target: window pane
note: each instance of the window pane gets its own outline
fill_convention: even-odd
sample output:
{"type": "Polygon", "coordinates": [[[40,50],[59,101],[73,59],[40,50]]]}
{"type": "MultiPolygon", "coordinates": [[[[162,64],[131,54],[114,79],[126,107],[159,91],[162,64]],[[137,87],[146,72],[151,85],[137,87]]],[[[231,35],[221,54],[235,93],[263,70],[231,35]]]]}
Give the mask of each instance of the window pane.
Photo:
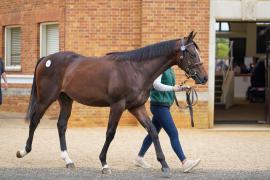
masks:
{"type": "Polygon", "coordinates": [[[58,25],[56,24],[52,25],[47,25],[47,29],[46,27],[47,33],[47,55],[53,54],[54,53],[59,52],[59,32],[58,25]]]}
{"type": "Polygon", "coordinates": [[[21,28],[19,27],[6,27],[5,30],[6,31],[5,36],[6,40],[5,47],[5,66],[10,67],[15,67],[13,66],[20,67],[21,63],[21,28]]]}
{"type": "Polygon", "coordinates": [[[42,57],[47,56],[54,53],[59,52],[59,25],[57,24],[50,24],[42,23],[40,26],[41,30],[40,35],[40,56],[42,57]]]}
{"type": "Polygon", "coordinates": [[[11,58],[10,65],[13,66],[20,65],[21,53],[21,32],[20,28],[11,28],[11,58]]]}
{"type": "Polygon", "coordinates": [[[221,31],[229,31],[229,23],[227,22],[222,22],[221,25],[221,31]]]}

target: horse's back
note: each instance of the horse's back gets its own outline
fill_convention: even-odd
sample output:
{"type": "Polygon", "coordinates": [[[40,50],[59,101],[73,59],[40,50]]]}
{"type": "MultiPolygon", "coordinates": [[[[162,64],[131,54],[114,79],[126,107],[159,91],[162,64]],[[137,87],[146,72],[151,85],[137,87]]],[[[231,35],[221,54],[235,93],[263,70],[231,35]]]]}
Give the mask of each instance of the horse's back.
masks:
{"type": "Polygon", "coordinates": [[[108,95],[108,83],[110,75],[115,68],[113,62],[108,60],[103,57],[86,57],[73,52],[60,52],[48,56],[42,60],[38,67],[40,73],[39,80],[44,81],[44,84],[48,85],[59,93],[63,92],[73,99],[83,104],[97,106],[109,106],[111,100],[108,95]]]}
{"type": "Polygon", "coordinates": [[[98,106],[110,106],[110,104],[122,98],[126,95],[126,90],[130,87],[126,87],[131,83],[128,83],[129,76],[126,76],[132,72],[126,70],[128,64],[127,61],[115,61],[109,58],[109,56],[97,57],[86,57],[73,52],[59,52],[45,57],[39,64],[37,70],[37,81],[41,90],[39,91],[43,94],[48,94],[48,90],[55,93],[57,97],[62,92],[66,94],[71,98],[85,105],[98,106]]]}

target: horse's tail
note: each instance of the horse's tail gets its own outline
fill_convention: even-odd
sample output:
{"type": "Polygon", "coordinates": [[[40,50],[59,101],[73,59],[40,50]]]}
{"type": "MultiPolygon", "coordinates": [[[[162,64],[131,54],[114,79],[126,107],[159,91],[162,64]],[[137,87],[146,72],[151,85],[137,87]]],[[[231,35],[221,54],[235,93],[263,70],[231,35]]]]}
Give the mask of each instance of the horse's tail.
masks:
{"type": "Polygon", "coordinates": [[[43,57],[39,59],[35,67],[34,75],[31,91],[29,103],[27,113],[25,119],[27,121],[28,121],[32,120],[35,113],[35,111],[37,103],[37,96],[36,79],[36,70],[38,65],[44,57],[43,57]]]}

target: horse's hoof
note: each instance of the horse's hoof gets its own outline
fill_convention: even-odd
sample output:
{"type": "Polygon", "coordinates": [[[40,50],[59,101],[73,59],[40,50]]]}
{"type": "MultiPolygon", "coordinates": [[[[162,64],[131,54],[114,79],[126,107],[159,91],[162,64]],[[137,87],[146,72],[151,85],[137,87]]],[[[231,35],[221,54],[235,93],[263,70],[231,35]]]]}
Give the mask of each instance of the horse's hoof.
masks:
{"type": "Polygon", "coordinates": [[[163,171],[162,176],[162,177],[166,178],[170,178],[171,177],[170,168],[162,168],[162,173],[163,171]]]}
{"type": "Polygon", "coordinates": [[[110,168],[102,168],[102,174],[111,174],[112,173],[110,168]]]}
{"type": "Polygon", "coordinates": [[[20,151],[17,151],[16,156],[18,158],[23,158],[23,157],[20,153],[20,151]]]}
{"type": "Polygon", "coordinates": [[[66,168],[70,169],[74,169],[75,168],[75,164],[73,163],[68,163],[67,165],[66,163],[66,168]]]}

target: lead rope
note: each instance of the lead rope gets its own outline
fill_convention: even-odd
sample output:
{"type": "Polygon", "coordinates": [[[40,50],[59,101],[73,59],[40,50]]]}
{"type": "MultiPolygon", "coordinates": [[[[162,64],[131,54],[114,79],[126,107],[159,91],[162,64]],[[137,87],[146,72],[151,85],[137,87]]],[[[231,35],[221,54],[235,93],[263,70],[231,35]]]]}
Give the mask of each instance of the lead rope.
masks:
{"type": "MultiPolygon", "coordinates": [[[[195,89],[195,88],[192,87],[187,90],[186,91],[186,101],[187,105],[185,106],[180,106],[180,105],[176,97],[175,91],[174,93],[174,97],[176,104],[180,110],[183,109],[187,109],[188,107],[190,114],[191,126],[194,127],[193,110],[193,106],[195,106],[197,104],[198,100],[198,95],[195,89]]],[[[180,86],[183,86],[186,82],[189,79],[187,79],[181,83],[180,86]]]]}

